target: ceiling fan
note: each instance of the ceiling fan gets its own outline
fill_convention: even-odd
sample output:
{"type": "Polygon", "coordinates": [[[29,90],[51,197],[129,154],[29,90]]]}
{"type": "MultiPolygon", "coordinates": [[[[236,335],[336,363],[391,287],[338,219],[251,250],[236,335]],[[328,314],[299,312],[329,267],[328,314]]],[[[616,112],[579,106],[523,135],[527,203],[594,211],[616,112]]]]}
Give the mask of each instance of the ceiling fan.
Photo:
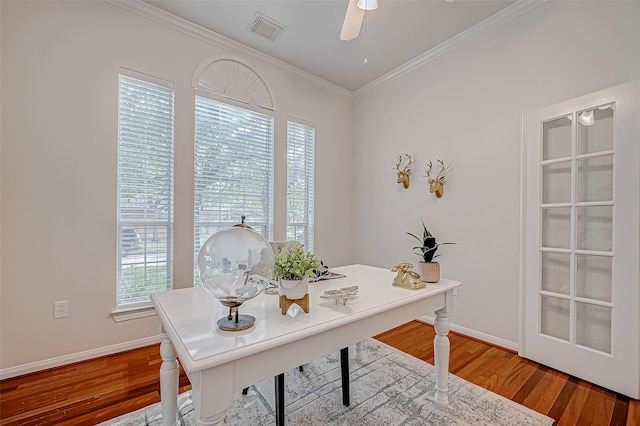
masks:
{"type": "Polygon", "coordinates": [[[348,41],[358,37],[363,19],[366,11],[378,9],[378,0],[349,0],[349,2],[339,40],[348,41]]]}

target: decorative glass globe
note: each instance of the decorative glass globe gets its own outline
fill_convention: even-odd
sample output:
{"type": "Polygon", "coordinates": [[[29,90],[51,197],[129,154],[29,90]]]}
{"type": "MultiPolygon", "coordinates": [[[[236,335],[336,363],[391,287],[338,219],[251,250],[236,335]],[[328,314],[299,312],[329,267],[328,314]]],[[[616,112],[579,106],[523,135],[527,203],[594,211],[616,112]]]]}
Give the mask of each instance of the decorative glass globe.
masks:
{"type": "Polygon", "coordinates": [[[198,255],[197,264],[197,270],[202,286],[224,305],[229,307],[229,315],[219,320],[218,325],[222,330],[233,331],[243,330],[251,327],[256,319],[250,315],[238,315],[238,308],[242,303],[255,297],[265,290],[273,276],[274,262],[274,255],[272,247],[264,237],[247,226],[243,224],[213,234],[203,245],[198,255]]]}

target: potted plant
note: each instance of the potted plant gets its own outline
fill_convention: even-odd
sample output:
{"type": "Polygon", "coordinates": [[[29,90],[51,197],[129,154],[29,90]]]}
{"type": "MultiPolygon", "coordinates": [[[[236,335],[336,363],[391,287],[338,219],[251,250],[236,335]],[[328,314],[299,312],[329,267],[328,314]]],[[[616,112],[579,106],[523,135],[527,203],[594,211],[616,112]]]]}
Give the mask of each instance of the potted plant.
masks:
{"type": "Polygon", "coordinates": [[[279,282],[279,286],[280,296],[284,295],[290,300],[302,299],[308,292],[309,277],[318,275],[316,271],[324,269],[320,261],[313,252],[305,252],[302,244],[297,243],[290,247],[286,247],[282,249],[280,253],[276,254],[274,264],[274,276],[279,282]]]}
{"type": "Polygon", "coordinates": [[[419,264],[421,277],[422,281],[432,283],[438,282],[440,278],[440,267],[439,263],[432,260],[440,255],[435,253],[440,245],[451,244],[456,244],[454,243],[438,243],[435,237],[429,232],[422,220],[423,230],[422,239],[411,233],[407,232],[407,234],[418,240],[422,244],[412,248],[420,251],[416,253],[422,259],[419,264]]]}

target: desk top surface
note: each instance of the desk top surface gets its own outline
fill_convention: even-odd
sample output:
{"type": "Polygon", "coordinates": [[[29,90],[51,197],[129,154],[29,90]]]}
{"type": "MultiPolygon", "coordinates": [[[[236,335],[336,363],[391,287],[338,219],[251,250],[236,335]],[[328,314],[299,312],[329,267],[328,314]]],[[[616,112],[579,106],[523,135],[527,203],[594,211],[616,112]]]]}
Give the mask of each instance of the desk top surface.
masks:
{"type": "Polygon", "coordinates": [[[152,293],[151,298],[163,326],[185,367],[189,370],[206,358],[217,357],[221,363],[237,357],[261,351],[288,342],[299,339],[389,310],[400,307],[405,304],[445,293],[460,285],[458,281],[442,279],[436,284],[427,284],[426,289],[410,290],[391,286],[396,274],[390,270],[362,265],[351,265],[332,269],[331,271],[344,274],[344,278],[309,283],[309,313],[299,312],[295,317],[281,314],[277,295],[262,294],[244,303],[239,310],[240,314],[253,315],[256,319],[254,326],[246,330],[235,332],[221,331],[217,325],[217,321],[228,314],[228,309],[201,287],[181,289],[152,293]],[[321,298],[325,291],[348,287],[354,285],[359,287],[357,298],[344,304],[321,298]]]}

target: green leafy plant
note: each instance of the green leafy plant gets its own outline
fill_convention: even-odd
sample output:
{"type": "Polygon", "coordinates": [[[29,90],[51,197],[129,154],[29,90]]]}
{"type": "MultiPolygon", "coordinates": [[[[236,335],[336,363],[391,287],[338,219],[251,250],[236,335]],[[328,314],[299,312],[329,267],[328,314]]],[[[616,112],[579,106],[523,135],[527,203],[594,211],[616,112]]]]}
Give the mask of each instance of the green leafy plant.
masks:
{"type": "Polygon", "coordinates": [[[454,243],[438,243],[433,235],[427,229],[422,219],[423,231],[422,239],[411,233],[407,232],[407,234],[419,241],[421,245],[413,247],[414,250],[419,250],[419,252],[414,253],[421,257],[425,263],[432,263],[434,258],[440,256],[436,252],[439,246],[447,244],[456,244],[454,243]]]}
{"type": "Polygon", "coordinates": [[[317,275],[317,271],[321,271],[325,269],[320,260],[311,252],[305,252],[302,244],[297,243],[293,247],[287,248],[283,248],[282,251],[275,256],[274,273],[274,277],[289,280],[296,280],[301,279],[306,276],[313,277],[317,275]]]}

